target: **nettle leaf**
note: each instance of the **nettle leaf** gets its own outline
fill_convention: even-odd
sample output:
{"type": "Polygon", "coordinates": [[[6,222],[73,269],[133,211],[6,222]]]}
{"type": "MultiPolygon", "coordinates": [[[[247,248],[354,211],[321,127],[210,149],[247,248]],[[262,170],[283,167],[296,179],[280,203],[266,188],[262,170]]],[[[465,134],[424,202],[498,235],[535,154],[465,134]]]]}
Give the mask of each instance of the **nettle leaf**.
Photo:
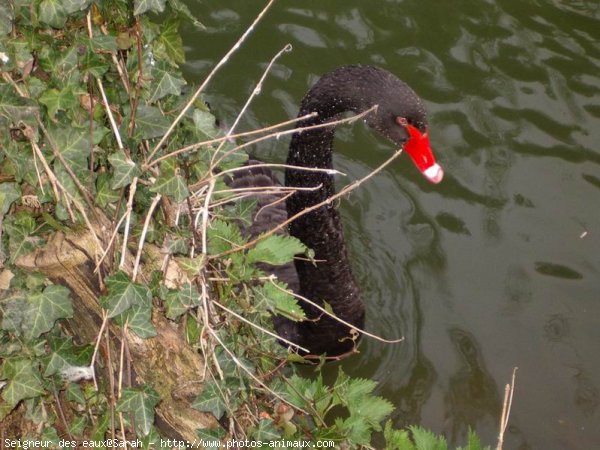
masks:
{"type": "Polygon", "coordinates": [[[202,391],[193,402],[191,406],[198,411],[211,413],[218,420],[220,420],[226,410],[226,405],[222,397],[221,387],[216,382],[212,381],[213,382],[206,383],[202,391]]]}
{"type": "Polygon", "coordinates": [[[162,113],[158,108],[145,105],[140,105],[137,110],[136,119],[136,125],[135,132],[137,137],[141,139],[150,139],[163,136],[170,126],[170,120],[162,114],[162,113]]]}
{"type": "Polygon", "coordinates": [[[31,398],[37,397],[45,394],[42,384],[41,378],[36,366],[32,360],[20,359],[5,359],[2,368],[2,378],[8,380],[8,384],[4,388],[2,392],[2,397],[7,403],[13,407],[17,405],[21,400],[31,398]]]}
{"type": "Polygon", "coordinates": [[[305,313],[293,295],[285,291],[286,287],[283,283],[275,282],[276,286],[272,283],[266,283],[262,286],[254,287],[253,291],[256,300],[258,300],[257,307],[264,303],[267,309],[274,313],[288,318],[295,321],[300,321],[306,318],[305,313]],[[277,286],[281,288],[280,290],[277,286]]]}
{"type": "Polygon", "coordinates": [[[135,177],[139,177],[142,173],[141,170],[135,162],[128,158],[122,150],[120,150],[107,157],[112,166],[114,171],[111,186],[112,189],[119,189],[128,185],[132,182],[135,177]]]}
{"type": "Polygon", "coordinates": [[[158,12],[162,12],[165,7],[166,0],[134,0],[134,15],[139,15],[143,14],[148,11],[158,12]]]}
{"type": "Polygon", "coordinates": [[[443,436],[438,437],[430,431],[420,427],[416,426],[409,426],[410,432],[411,430],[413,440],[415,443],[417,449],[438,450],[447,450],[447,444],[443,436]]]}
{"type": "Polygon", "coordinates": [[[142,389],[136,388],[125,388],[115,410],[119,412],[130,412],[134,414],[135,424],[136,431],[143,436],[148,435],[152,429],[154,421],[154,409],[160,400],[159,394],[155,390],[145,385],[142,389]]]}
{"type": "Polygon", "coordinates": [[[115,317],[134,305],[142,306],[143,305],[150,305],[152,299],[150,290],[147,286],[135,283],[123,272],[119,271],[114,275],[106,277],[105,281],[108,289],[108,294],[101,299],[103,307],[108,310],[108,318],[115,317]]]}
{"type": "Polygon", "coordinates": [[[166,314],[168,318],[173,320],[184,314],[191,308],[200,305],[200,295],[194,286],[189,283],[185,283],[179,290],[169,292],[165,301],[166,307],[166,314]]]}
{"type": "Polygon", "coordinates": [[[162,161],[160,174],[158,178],[150,189],[153,192],[173,198],[178,203],[186,199],[189,195],[189,191],[183,177],[177,174],[176,161],[172,158],[162,161]]]}
{"type": "Polygon", "coordinates": [[[207,232],[209,244],[209,254],[218,254],[236,247],[238,247],[244,244],[246,240],[242,236],[238,226],[233,223],[230,223],[219,220],[212,220],[207,232]]]}
{"type": "Polygon", "coordinates": [[[40,111],[35,101],[17,95],[13,88],[10,84],[6,83],[7,84],[0,84],[0,116],[7,118],[10,123],[16,124],[21,120],[36,114],[40,111]]]}
{"type": "Polygon", "coordinates": [[[42,0],[39,6],[39,17],[40,21],[45,23],[55,28],[59,28],[60,29],[64,27],[67,17],[67,12],[64,7],[62,0],[42,0]]]}
{"type": "Polygon", "coordinates": [[[48,331],[53,327],[56,320],[66,318],[71,318],[73,314],[72,302],[70,298],[69,290],[63,286],[57,285],[50,285],[40,293],[30,296],[28,300],[29,306],[30,325],[25,331],[27,339],[35,338],[48,331]]]}
{"type": "Polygon", "coordinates": [[[56,112],[60,110],[64,111],[68,111],[78,106],[79,102],[73,90],[73,87],[69,85],[65,88],[59,91],[58,89],[47,89],[39,98],[40,103],[44,104],[48,109],[48,113],[52,119],[55,119],[56,112]]]}
{"type": "Polygon", "coordinates": [[[387,420],[384,430],[384,436],[386,443],[386,449],[391,450],[417,450],[416,448],[410,439],[408,431],[404,430],[397,430],[393,429],[391,420],[387,420]]]}
{"type": "Polygon", "coordinates": [[[257,262],[261,262],[273,265],[281,265],[292,261],[295,255],[306,251],[306,246],[297,239],[293,237],[283,235],[273,234],[259,241],[254,248],[250,249],[247,253],[247,260],[252,263],[257,262]]]}
{"type": "Polygon", "coordinates": [[[184,79],[179,74],[172,71],[172,69],[168,69],[164,63],[159,63],[152,68],[152,78],[153,76],[152,90],[150,93],[149,103],[153,103],[167,95],[170,94],[177,96],[181,94],[181,89],[186,83],[184,79]]]}
{"type": "Polygon", "coordinates": [[[0,216],[5,215],[8,211],[10,207],[13,202],[21,197],[21,192],[20,187],[17,183],[13,182],[4,182],[0,184],[0,216]]]}

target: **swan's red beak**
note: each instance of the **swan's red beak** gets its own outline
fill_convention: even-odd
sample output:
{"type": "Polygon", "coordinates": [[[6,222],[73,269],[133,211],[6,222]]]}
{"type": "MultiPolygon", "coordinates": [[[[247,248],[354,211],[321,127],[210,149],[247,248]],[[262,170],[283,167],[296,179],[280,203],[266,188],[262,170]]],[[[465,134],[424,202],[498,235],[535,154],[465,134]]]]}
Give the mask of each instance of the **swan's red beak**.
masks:
{"type": "Polygon", "coordinates": [[[421,173],[431,182],[436,184],[440,182],[443,178],[444,173],[442,168],[436,161],[431,148],[427,132],[422,133],[415,127],[405,122],[404,119],[399,118],[398,123],[405,126],[410,136],[409,140],[404,145],[404,149],[409,155],[421,173]]]}

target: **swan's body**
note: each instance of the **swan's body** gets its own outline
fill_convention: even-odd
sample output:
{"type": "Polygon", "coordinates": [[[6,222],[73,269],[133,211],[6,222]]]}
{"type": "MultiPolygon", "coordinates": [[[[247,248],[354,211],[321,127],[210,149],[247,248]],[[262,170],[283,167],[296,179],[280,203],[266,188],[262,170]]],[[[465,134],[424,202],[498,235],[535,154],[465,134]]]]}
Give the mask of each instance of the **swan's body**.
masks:
{"type": "MultiPolygon", "coordinates": [[[[321,78],[311,89],[302,101],[299,117],[317,111],[318,116],[303,122],[300,127],[328,122],[347,111],[362,112],[378,104],[378,111],[368,114],[366,123],[399,145],[403,145],[423,173],[433,182],[439,182],[444,174],[433,158],[427,137],[427,124],[425,111],[419,99],[407,85],[385,70],[369,66],[345,66],[321,78]]],[[[316,264],[299,258],[293,264],[273,268],[272,272],[293,291],[319,304],[328,303],[339,318],[359,328],[363,328],[365,314],[364,305],[348,259],[340,217],[335,205],[331,203],[299,217],[289,226],[289,234],[297,238],[314,251],[316,264]]],[[[283,202],[268,207],[282,196],[275,194],[257,196],[258,208],[263,208],[256,221],[244,231],[253,236],[268,230],[299,212],[334,195],[334,181],[332,176],[323,172],[302,171],[291,168],[285,172],[285,185],[292,187],[320,187],[316,190],[298,191],[283,202]]],[[[280,317],[274,317],[275,328],[279,335],[308,349],[313,354],[341,355],[352,349],[354,344],[348,327],[329,317],[304,302],[300,302],[310,320],[297,323],[280,317]]],[[[324,127],[294,134],[291,141],[287,164],[294,166],[332,169],[334,127],[324,127]]],[[[248,170],[237,175],[230,183],[232,187],[271,186],[278,183],[269,169],[254,167],[258,162],[251,160],[248,164],[248,170]]]]}

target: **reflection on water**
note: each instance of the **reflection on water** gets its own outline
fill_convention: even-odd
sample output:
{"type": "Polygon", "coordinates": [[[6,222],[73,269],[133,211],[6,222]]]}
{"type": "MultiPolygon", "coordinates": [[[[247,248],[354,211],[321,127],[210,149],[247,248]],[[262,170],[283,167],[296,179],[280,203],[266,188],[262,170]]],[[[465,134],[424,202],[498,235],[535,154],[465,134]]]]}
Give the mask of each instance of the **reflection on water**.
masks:
{"type": "MultiPolygon", "coordinates": [[[[356,273],[365,295],[368,330],[389,338],[406,337],[402,344],[391,346],[363,339],[360,355],[342,363],[350,374],[379,380],[379,393],[397,404],[396,424],[420,423],[462,444],[468,426],[474,428],[490,444],[496,440],[502,393],[514,366],[518,366],[517,385],[505,449],[597,449],[600,438],[599,384],[600,380],[600,207],[600,5],[597,1],[505,0],[455,3],[384,0],[372,4],[358,0],[283,2],[278,2],[205,93],[222,120],[231,123],[272,55],[290,41],[295,49],[278,61],[260,95],[244,117],[243,127],[250,129],[295,117],[301,96],[319,75],[345,63],[379,64],[406,80],[423,98],[430,113],[430,140],[447,176],[440,185],[429,185],[404,158],[342,201],[342,215],[356,273]]],[[[189,30],[187,78],[201,80],[255,17],[260,4],[222,0],[218,2],[189,2],[209,31],[189,30]]],[[[337,142],[336,166],[349,176],[338,180],[342,184],[365,175],[389,154],[391,146],[360,125],[344,128],[337,142]]],[[[268,161],[285,161],[285,143],[273,140],[251,151],[268,161]]]]}

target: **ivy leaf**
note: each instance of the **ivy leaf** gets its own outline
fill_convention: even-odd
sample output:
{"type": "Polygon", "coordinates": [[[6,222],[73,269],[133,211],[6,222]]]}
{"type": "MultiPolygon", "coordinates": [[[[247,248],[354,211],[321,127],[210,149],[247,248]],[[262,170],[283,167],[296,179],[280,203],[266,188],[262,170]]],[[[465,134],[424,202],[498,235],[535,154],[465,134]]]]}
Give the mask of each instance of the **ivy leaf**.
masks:
{"type": "Polygon", "coordinates": [[[39,17],[40,21],[45,23],[55,28],[60,29],[64,27],[67,17],[67,12],[65,9],[61,0],[43,0],[39,5],[39,17]]]}
{"type": "Polygon", "coordinates": [[[166,314],[168,318],[173,320],[184,314],[186,312],[191,308],[200,304],[200,296],[196,288],[189,283],[185,283],[180,290],[168,292],[166,300],[166,314]]]}
{"type": "Polygon", "coordinates": [[[53,144],[54,144],[70,168],[76,173],[82,174],[87,172],[88,166],[87,161],[91,151],[91,147],[89,137],[89,131],[80,129],[73,127],[51,127],[48,131],[53,144]]]}
{"type": "Polygon", "coordinates": [[[205,384],[202,391],[193,402],[191,406],[198,411],[211,413],[218,420],[220,420],[226,410],[226,406],[223,400],[220,388],[216,382],[210,382],[205,384]]]}
{"type": "Polygon", "coordinates": [[[151,321],[152,309],[150,305],[135,305],[128,309],[121,315],[115,319],[117,323],[121,324],[128,323],[128,327],[138,336],[143,339],[144,339],[158,335],[155,328],[151,321]]]}
{"type": "Polygon", "coordinates": [[[181,94],[181,89],[186,83],[184,79],[170,71],[162,63],[153,67],[152,72],[153,79],[152,90],[150,94],[149,103],[153,103],[169,94],[175,95],[177,96],[181,94]]]}
{"type": "Polygon", "coordinates": [[[137,110],[136,119],[136,129],[135,127],[136,136],[141,139],[150,139],[162,136],[166,133],[170,125],[170,120],[162,114],[158,108],[145,105],[140,105],[137,110]]]}
{"type": "Polygon", "coordinates": [[[157,56],[161,57],[163,53],[173,65],[185,63],[185,56],[182,38],[178,30],[179,24],[179,20],[175,20],[171,19],[164,22],[161,28],[161,33],[157,41],[156,50],[157,56]]]}
{"type": "Polygon", "coordinates": [[[30,216],[26,214],[23,215],[8,217],[3,224],[3,228],[9,237],[9,243],[10,261],[14,262],[19,256],[27,254],[35,250],[38,239],[34,237],[30,236],[36,228],[35,220],[30,216]]]}
{"type": "Polygon", "coordinates": [[[141,175],[141,171],[137,164],[127,157],[123,151],[120,150],[107,157],[114,170],[111,186],[112,189],[119,189],[128,185],[132,182],[134,178],[141,175]]]}
{"type": "Polygon", "coordinates": [[[62,0],[62,4],[68,14],[74,13],[78,11],[83,11],[91,4],[92,0],[62,0]]]}
{"type": "Polygon", "coordinates": [[[165,5],[166,0],[134,0],[134,15],[139,15],[143,14],[148,11],[158,12],[163,12],[165,5]]]}
{"type": "Polygon", "coordinates": [[[13,407],[17,405],[20,401],[24,399],[37,397],[45,394],[42,384],[40,375],[33,361],[25,359],[5,359],[2,368],[2,378],[9,380],[2,393],[2,397],[7,403],[13,407]]]}
{"type": "Polygon", "coordinates": [[[147,385],[141,389],[137,388],[125,388],[116,408],[117,412],[130,412],[134,415],[136,431],[143,436],[148,435],[152,429],[154,421],[154,409],[160,400],[159,394],[147,385]]]}
{"type": "Polygon", "coordinates": [[[102,298],[102,304],[104,308],[108,310],[108,318],[117,316],[132,306],[137,305],[149,305],[151,301],[151,293],[148,287],[143,285],[132,282],[124,272],[120,271],[114,275],[107,277],[105,280],[108,290],[108,294],[102,298]]]}
{"type": "Polygon", "coordinates": [[[281,434],[274,425],[273,420],[269,419],[261,419],[258,424],[253,430],[253,438],[257,441],[267,442],[276,441],[281,439],[281,434]]]}
{"type": "Polygon", "coordinates": [[[103,60],[101,56],[91,51],[89,51],[81,58],[80,62],[83,73],[88,73],[97,78],[101,78],[103,74],[107,72],[110,66],[103,60]]]}
{"type": "Polygon", "coordinates": [[[56,112],[60,110],[65,111],[69,111],[78,105],[78,101],[71,85],[59,91],[58,89],[47,89],[39,98],[40,103],[44,104],[48,109],[48,113],[52,119],[55,119],[56,112]]]}
{"type": "Polygon", "coordinates": [[[175,160],[171,158],[161,162],[161,169],[159,177],[150,189],[153,192],[159,193],[173,198],[177,203],[181,202],[187,198],[189,194],[187,186],[183,178],[178,173],[175,160]]]}
{"type": "Polygon", "coordinates": [[[28,339],[33,339],[48,331],[53,327],[56,320],[66,318],[71,318],[73,315],[72,302],[70,298],[69,290],[63,286],[57,285],[50,285],[40,293],[30,296],[28,300],[30,307],[28,313],[30,322],[30,326],[25,330],[25,334],[28,339]]]}
{"type": "Polygon", "coordinates": [[[218,137],[219,133],[219,130],[216,126],[216,120],[215,116],[211,113],[203,110],[195,109],[192,116],[195,127],[208,138],[211,139],[218,137]]]}
{"type": "Polygon", "coordinates": [[[15,124],[25,118],[29,117],[38,113],[39,109],[36,103],[32,100],[16,95],[12,86],[7,83],[5,84],[0,84],[0,115],[8,119],[9,123],[15,124]]]}
{"type": "Polygon", "coordinates": [[[173,10],[190,21],[193,25],[202,29],[206,28],[191,12],[185,3],[180,0],[170,0],[169,4],[173,10]]]}
{"type": "Polygon", "coordinates": [[[109,174],[105,172],[99,174],[96,183],[96,200],[100,207],[105,207],[111,203],[117,202],[119,198],[119,192],[113,189],[110,185],[110,180],[111,178],[109,174]]]}
{"type": "Polygon", "coordinates": [[[4,36],[11,32],[12,28],[12,24],[14,20],[14,16],[12,12],[11,8],[8,3],[0,5],[0,36],[4,36]]]}
{"type": "Polygon", "coordinates": [[[88,40],[88,47],[91,52],[96,53],[103,51],[106,52],[115,52],[118,50],[117,39],[115,36],[110,35],[96,34],[93,38],[88,40]]]}
{"type": "Polygon", "coordinates": [[[294,237],[275,234],[259,241],[254,248],[250,249],[247,253],[247,260],[252,263],[255,262],[261,262],[273,265],[281,265],[292,261],[294,256],[299,253],[304,253],[307,247],[294,237]]]}
{"type": "Polygon", "coordinates": [[[0,184],[0,216],[5,215],[8,211],[10,207],[13,202],[21,197],[21,193],[20,188],[18,184],[14,182],[4,182],[0,184]]]}
{"type": "Polygon", "coordinates": [[[275,282],[276,286],[272,283],[266,283],[262,286],[258,286],[253,289],[255,297],[259,302],[258,307],[263,301],[267,309],[274,313],[295,321],[300,321],[306,318],[304,310],[301,307],[294,296],[285,291],[286,286],[279,282],[275,282]],[[280,290],[277,286],[281,288],[280,290]]]}

